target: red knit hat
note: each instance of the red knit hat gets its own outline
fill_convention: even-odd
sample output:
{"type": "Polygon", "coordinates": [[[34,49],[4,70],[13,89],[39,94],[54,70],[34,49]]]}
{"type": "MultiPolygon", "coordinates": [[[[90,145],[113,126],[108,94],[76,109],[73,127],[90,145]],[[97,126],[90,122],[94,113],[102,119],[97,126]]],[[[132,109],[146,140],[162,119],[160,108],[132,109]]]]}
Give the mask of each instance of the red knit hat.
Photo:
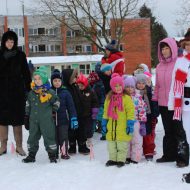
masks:
{"type": "Polygon", "coordinates": [[[89,84],[93,86],[96,82],[100,80],[98,74],[96,72],[92,71],[89,75],[88,78],[89,84]]]}
{"type": "Polygon", "coordinates": [[[81,74],[78,76],[76,83],[77,81],[77,85],[79,83],[83,84],[85,88],[88,86],[88,80],[83,73],[79,73],[81,74]]]}
{"type": "Polygon", "coordinates": [[[113,73],[111,77],[110,84],[111,88],[115,93],[115,86],[118,84],[122,86],[122,89],[124,89],[124,82],[123,77],[122,77],[118,74],[117,73],[113,73]]]}

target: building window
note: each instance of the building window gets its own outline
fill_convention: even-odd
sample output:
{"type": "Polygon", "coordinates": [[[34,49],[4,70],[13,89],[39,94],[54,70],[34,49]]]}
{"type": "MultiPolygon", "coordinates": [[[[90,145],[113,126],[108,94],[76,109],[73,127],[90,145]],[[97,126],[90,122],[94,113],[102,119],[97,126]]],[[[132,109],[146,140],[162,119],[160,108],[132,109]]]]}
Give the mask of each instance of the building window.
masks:
{"type": "Polygon", "coordinates": [[[66,33],[66,37],[67,37],[71,38],[72,36],[72,31],[70,30],[69,29],[66,33]]]}
{"type": "Polygon", "coordinates": [[[86,74],[89,74],[90,72],[90,64],[87,64],[86,67],[86,74]]]}
{"type": "Polygon", "coordinates": [[[87,65],[79,65],[80,72],[82,72],[84,74],[89,74],[90,72],[90,64],[85,64],[87,65]]]}
{"type": "Polygon", "coordinates": [[[90,45],[86,45],[85,50],[85,52],[90,53],[92,52],[92,46],[90,45]]]}
{"type": "Polygon", "coordinates": [[[42,45],[38,45],[39,51],[40,52],[45,52],[45,45],[41,44],[42,45]]]}
{"type": "Polygon", "coordinates": [[[80,72],[84,74],[85,74],[85,65],[79,65],[80,72]]]}
{"type": "Polygon", "coordinates": [[[49,51],[54,52],[54,45],[51,45],[51,50],[49,51]]]}
{"type": "Polygon", "coordinates": [[[55,52],[60,52],[61,50],[61,49],[60,45],[55,45],[55,52]]]}
{"type": "Polygon", "coordinates": [[[75,49],[76,51],[76,53],[81,53],[82,51],[82,46],[81,45],[77,45],[75,49]]]}
{"type": "Polygon", "coordinates": [[[45,35],[45,28],[38,28],[38,35],[45,35]]]}
{"type": "Polygon", "coordinates": [[[67,46],[67,52],[70,53],[74,53],[74,47],[73,46],[69,46],[68,48],[67,46]]]}

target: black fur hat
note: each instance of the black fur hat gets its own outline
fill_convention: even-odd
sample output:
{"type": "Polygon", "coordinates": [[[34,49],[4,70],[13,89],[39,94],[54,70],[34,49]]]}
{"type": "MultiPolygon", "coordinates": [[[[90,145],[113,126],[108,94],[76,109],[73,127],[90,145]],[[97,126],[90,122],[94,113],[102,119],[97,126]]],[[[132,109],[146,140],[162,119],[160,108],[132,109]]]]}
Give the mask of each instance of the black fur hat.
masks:
{"type": "Polygon", "coordinates": [[[62,77],[60,71],[58,69],[54,69],[51,75],[51,84],[55,78],[61,79],[62,81],[62,77]]]}
{"type": "Polygon", "coordinates": [[[4,33],[1,40],[1,48],[2,50],[6,50],[7,49],[5,45],[6,42],[9,38],[9,40],[13,40],[14,41],[14,45],[12,49],[17,49],[18,47],[18,38],[16,33],[12,31],[8,31],[4,33]]]}

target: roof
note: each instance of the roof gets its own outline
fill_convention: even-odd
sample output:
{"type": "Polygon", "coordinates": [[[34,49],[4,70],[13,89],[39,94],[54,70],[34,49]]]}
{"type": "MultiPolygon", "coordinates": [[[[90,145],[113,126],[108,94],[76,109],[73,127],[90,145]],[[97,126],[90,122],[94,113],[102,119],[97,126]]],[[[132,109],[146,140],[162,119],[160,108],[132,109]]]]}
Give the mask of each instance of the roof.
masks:
{"type": "Polygon", "coordinates": [[[31,60],[33,64],[41,65],[58,64],[68,64],[85,63],[100,62],[103,56],[104,55],[98,54],[94,54],[96,55],[83,55],[67,56],[55,56],[39,57],[27,57],[27,61],[31,60]]]}

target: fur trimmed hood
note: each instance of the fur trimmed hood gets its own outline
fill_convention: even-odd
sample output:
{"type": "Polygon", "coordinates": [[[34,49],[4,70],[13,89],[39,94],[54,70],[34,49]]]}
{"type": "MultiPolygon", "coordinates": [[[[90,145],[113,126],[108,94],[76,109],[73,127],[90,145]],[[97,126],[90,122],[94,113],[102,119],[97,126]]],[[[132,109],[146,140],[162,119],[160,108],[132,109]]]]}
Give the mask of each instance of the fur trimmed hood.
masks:
{"type": "Polygon", "coordinates": [[[6,41],[9,39],[14,41],[14,45],[12,49],[13,50],[17,49],[18,47],[18,38],[16,33],[12,31],[8,31],[4,33],[1,40],[1,50],[3,51],[7,50],[6,46],[5,45],[6,41]]]}

